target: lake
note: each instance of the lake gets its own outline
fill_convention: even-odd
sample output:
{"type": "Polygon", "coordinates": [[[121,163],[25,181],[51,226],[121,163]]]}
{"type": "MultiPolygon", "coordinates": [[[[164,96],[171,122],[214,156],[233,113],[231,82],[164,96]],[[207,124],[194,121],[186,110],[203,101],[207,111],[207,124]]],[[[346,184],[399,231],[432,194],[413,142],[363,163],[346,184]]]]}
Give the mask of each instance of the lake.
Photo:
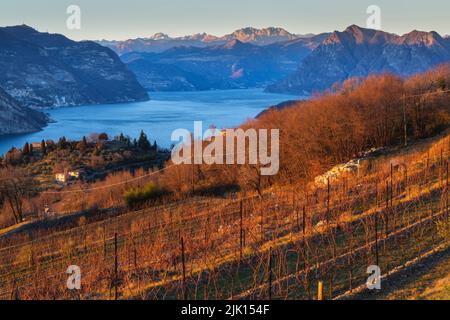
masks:
{"type": "Polygon", "coordinates": [[[61,136],[77,140],[92,133],[100,133],[105,132],[111,137],[124,133],[134,138],[138,136],[141,130],[145,131],[151,141],[156,140],[159,146],[170,147],[172,130],[183,128],[193,131],[193,121],[203,121],[204,131],[212,124],[219,128],[231,128],[237,126],[249,118],[253,118],[268,107],[289,100],[301,98],[289,95],[265,93],[262,89],[246,89],[244,90],[227,90],[192,92],[168,92],[150,93],[151,100],[144,102],[107,105],[97,105],[70,107],[47,110],[54,122],[49,124],[44,130],[36,133],[0,137],[0,154],[5,154],[12,146],[22,148],[26,142],[38,142],[49,139],[57,141],[61,136]]]}

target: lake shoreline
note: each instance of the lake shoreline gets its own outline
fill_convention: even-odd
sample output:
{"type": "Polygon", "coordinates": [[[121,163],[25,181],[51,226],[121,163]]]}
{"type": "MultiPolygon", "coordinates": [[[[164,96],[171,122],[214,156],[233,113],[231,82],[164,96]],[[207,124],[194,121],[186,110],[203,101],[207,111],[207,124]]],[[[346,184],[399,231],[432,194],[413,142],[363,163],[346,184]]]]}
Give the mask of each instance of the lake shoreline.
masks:
{"type": "Polygon", "coordinates": [[[150,139],[157,142],[162,147],[170,147],[171,143],[170,139],[172,131],[179,128],[192,130],[194,121],[203,121],[205,125],[213,125],[219,128],[225,128],[238,126],[248,119],[256,118],[263,111],[288,100],[293,100],[293,96],[289,95],[265,93],[262,89],[236,89],[234,90],[221,90],[186,92],[151,92],[151,100],[142,102],[90,105],[45,109],[52,120],[43,130],[28,134],[9,135],[0,137],[0,155],[4,154],[13,147],[22,148],[25,143],[39,142],[43,140],[52,140],[56,141],[63,136],[70,140],[78,140],[92,133],[107,133],[111,138],[122,133],[135,139],[143,129],[148,135],[150,139]]]}

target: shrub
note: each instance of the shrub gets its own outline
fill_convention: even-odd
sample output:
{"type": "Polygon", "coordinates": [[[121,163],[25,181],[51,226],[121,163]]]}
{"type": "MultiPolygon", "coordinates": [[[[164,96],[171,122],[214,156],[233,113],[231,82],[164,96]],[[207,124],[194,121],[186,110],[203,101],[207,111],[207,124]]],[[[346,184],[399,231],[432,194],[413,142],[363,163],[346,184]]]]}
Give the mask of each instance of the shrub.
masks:
{"type": "Polygon", "coordinates": [[[152,182],[142,188],[138,188],[125,192],[124,197],[125,204],[129,207],[133,207],[137,206],[146,202],[153,201],[161,198],[168,194],[168,191],[152,182]]]}

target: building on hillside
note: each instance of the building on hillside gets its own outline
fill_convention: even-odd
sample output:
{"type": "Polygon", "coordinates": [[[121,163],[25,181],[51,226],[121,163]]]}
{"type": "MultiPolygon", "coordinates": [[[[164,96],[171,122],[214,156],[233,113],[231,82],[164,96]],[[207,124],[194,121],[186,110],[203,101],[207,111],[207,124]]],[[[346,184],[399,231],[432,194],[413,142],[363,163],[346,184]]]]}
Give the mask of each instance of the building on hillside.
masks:
{"type": "Polygon", "coordinates": [[[79,171],[69,171],[68,174],[69,178],[79,179],[80,178],[81,172],[79,171]]]}
{"type": "Polygon", "coordinates": [[[37,142],[33,142],[32,144],[31,142],[31,145],[34,151],[35,150],[40,150],[42,146],[42,144],[37,142]]]}
{"type": "Polygon", "coordinates": [[[55,175],[55,179],[57,182],[64,183],[67,181],[67,174],[65,173],[56,173],[55,175]]]}
{"type": "Polygon", "coordinates": [[[65,183],[70,181],[71,180],[77,180],[81,178],[83,173],[83,171],[81,170],[70,170],[72,171],[67,171],[63,173],[56,173],[55,176],[55,180],[60,183],[65,183]]]}

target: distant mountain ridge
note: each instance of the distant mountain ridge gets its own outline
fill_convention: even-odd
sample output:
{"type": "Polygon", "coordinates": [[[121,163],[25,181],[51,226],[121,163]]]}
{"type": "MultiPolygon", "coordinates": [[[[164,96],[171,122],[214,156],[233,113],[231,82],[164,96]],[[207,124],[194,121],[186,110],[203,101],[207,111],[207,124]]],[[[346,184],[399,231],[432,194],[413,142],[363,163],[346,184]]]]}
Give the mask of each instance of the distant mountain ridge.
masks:
{"type": "Polygon", "coordinates": [[[293,34],[289,32],[282,28],[271,27],[262,29],[259,29],[251,27],[247,27],[236,31],[221,38],[228,41],[234,40],[238,40],[242,42],[250,43],[258,45],[265,45],[269,44],[297,39],[303,36],[293,34]]]}
{"type": "Polygon", "coordinates": [[[184,46],[172,48],[160,53],[133,52],[122,55],[122,59],[137,76],[138,80],[146,89],[154,91],[188,91],[218,89],[229,89],[259,87],[264,87],[291,74],[297,69],[299,62],[303,59],[326,38],[327,33],[309,38],[300,38],[288,41],[274,43],[262,46],[234,39],[227,42],[204,47],[184,46]]]}
{"type": "Polygon", "coordinates": [[[0,87],[0,136],[4,135],[13,134],[28,133],[38,131],[47,125],[48,117],[44,114],[38,111],[22,106],[2,89],[0,87]]]}
{"type": "MultiPolygon", "coordinates": [[[[382,31],[367,29],[353,25],[341,32],[325,33],[317,35],[301,36],[293,34],[281,28],[268,28],[264,29],[244,28],[220,38],[203,33],[178,39],[180,45],[174,46],[173,39],[163,34],[158,34],[152,38],[170,42],[170,46],[161,52],[147,52],[154,50],[146,48],[123,54],[122,58],[137,76],[139,81],[146,89],[158,91],[223,89],[237,88],[266,87],[267,91],[279,93],[290,93],[298,95],[308,95],[315,91],[322,91],[350,77],[359,76],[364,77],[372,73],[392,72],[401,76],[407,76],[430,69],[441,63],[450,62],[450,38],[441,36],[435,32],[413,31],[402,36],[382,31]],[[197,41],[192,46],[190,41],[197,41]]],[[[123,49],[127,51],[133,47],[123,49]]]]}
{"type": "Polygon", "coordinates": [[[131,73],[112,50],[90,41],[75,42],[61,35],[56,34],[42,33],[25,25],[0,28],[0,86],[13,97],[25,106],[38,108],[43,107],[71,106],[85,104],[96,104],[140,101],[148,99],[148,94],[137,81],[135,75],[131,73]]]}
{"type": "Polygon", "coordinates": [[[342,32],[335,31],[309,54],[300,64],[296,72],[284,79],[272,85],[268,86],[267,91],[272,92],[302,94],[309,94],[315,91],[322,91],[329,88],[335,83],[356,76],[364,77],[373,73],[391,72],[401,76],[406,76],[425,71],[439,64],[450,62],[450,39],[441,37],[437,32],[429,32],[413,31],[402,36],[375,30],[367,29],[352,25],[342,32]]]}
{"type": "MultiPolygon", "coordinates": [[[[119,54],[123,54],[131,52],[148,52],[159,53],[175,47],[184,46],[205,47],[215,45],[221,45],[233,40],[239,40],[240,42],[249,43],[257,45],[266,45],[305,37],[291,33],[282,28],[271,27],[260,29],[251,27],[247,27],[235,31],[231,33],[221,37],[216,36],[205,33],[201,33],[173,38],[163,33],[158,33],[147,38],[143,38],[131,39],[123,41],[115,41],[101,40],[97,42],[102,45],[111,48],[119,54]]],[[[312,35],[307,36],[311,37],[312,35]]]]}

